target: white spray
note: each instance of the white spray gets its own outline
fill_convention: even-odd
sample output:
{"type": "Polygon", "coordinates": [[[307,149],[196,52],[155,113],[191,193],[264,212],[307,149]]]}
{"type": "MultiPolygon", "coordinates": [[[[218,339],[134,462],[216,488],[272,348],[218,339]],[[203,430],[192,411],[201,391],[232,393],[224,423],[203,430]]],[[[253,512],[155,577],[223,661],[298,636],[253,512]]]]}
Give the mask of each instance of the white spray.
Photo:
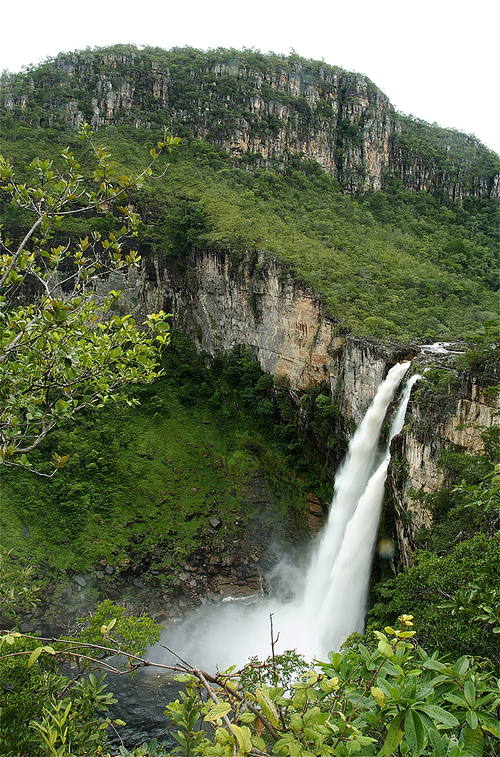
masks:
{"type": "Polygon", "coordinates": [[[390,455],[389,450],[392,439],[402,428],[412,386],[420,377],[415,375],[408,381],[392,422],[385,450],[380,454],[378,441],[387,410],[410,363],[396,363],[381,384],[366,414],[351,440],[346,458],[336,478],[333,500],[329,517],[307,571],[304,584],[297,591],[296,576],[290,581],[290,589],[295,588],[295,599],[284,604],[271,597],[251,607],[230,606],[203,609],[189,617],[178,627],[164,630],[167,645],[192,663],[210,668],[241,664],[254,655],[264,658],[269,655],[269,614],[274,612],[274,626],[280,633],[279,651],[295,648],[309,658],[323,658],[330,649],[336,649],[352,631],[362,631],[372,558],[390,455]]]}

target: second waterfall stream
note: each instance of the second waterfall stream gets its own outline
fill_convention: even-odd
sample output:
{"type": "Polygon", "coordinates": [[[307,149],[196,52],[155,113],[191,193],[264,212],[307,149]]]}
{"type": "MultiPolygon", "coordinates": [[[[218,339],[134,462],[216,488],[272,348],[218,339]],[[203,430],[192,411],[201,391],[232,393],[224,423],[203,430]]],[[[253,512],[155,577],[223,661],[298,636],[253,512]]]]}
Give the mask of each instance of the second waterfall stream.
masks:
{"type": "Polygon", "coordinates": [[[393,366],[378,388],[373,400],[350,442],[346,457],[337,474],[329,516],[316,544],[303,580],[290,568],[283,574],[288,575],[289,591],[294,599],[284,602],[268,597],[251,606],[231,605],[204,608],[189,617],[178,626],[164,631],[168,644],[192,664],[219,669],[234,664],[243,664],[251,655],[265,659],[270,653],[269,614],[273,613],[274,628],[280,633],[278,652],[295,648],[307,658],[325,659],[329,650],[337,650],[350,632],[363,632],[370,571],[390,455],[390,442],[402,429],[412,387],[421,376],[414,375],[407,381],[392,420],[385,447],[380,448],[380,436],[387,411],[411,363],[403,362],[393,366]]]}

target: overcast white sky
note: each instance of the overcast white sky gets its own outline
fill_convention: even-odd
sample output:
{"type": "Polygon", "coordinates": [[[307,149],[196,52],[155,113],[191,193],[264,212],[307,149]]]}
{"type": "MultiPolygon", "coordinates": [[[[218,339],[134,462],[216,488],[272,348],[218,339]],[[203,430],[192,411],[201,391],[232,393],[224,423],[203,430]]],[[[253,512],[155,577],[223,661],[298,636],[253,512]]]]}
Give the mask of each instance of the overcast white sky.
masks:
{"type": "Polygon", "coordinates": [[[134,43],[138,45],[212,47],[254,47],[266,52],[288,53],[292,47],[300,54],[366,74],[387,94],[397,109],[424,119],[474,134],[490,147],[500,152],[499,40],[500,4],[497,0],[411,0],[313,0],[298,2],[291,0],[174,0],[84,0],[78,3],[56,0],[0,0],[0,24],[2,31],[0,67],[15,71],[63,51],[116,43],[134,43]]]}

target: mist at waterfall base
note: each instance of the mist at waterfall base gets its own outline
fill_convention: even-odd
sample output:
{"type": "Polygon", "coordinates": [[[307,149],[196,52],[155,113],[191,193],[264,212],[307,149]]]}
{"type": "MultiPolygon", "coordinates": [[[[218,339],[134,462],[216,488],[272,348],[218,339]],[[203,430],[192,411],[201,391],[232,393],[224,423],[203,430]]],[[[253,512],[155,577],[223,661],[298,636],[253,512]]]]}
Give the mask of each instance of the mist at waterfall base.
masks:
{"type": "Polygon", "coordinates": [[[338,649],[349,633],[363,631],[370,572],[390,454],[390,442],[402,429],[412,386],[421,376],[415,375],[407,382],[392,420],[386,444],[381,450],[379,440],[386,413],[411,362],[395,364],[380,385],[372,402],[351,440],[347,454],[336,476],[333,498],[327,523],[313,545],[309,562],[303,566],[283,560],[274,571],[282,590],[279,595],[253,600],[207,605],[190,615],[179,624],[163,629],[162,642],[190,664],[210,670],[224,669],[233,664],[242,665],[253,655],[265,660],[271,653],[270,616],[272,612],[275,637],[279,631],[276,654],[295,648],[307,659],[325,659],[328,651],[338,649]]]}

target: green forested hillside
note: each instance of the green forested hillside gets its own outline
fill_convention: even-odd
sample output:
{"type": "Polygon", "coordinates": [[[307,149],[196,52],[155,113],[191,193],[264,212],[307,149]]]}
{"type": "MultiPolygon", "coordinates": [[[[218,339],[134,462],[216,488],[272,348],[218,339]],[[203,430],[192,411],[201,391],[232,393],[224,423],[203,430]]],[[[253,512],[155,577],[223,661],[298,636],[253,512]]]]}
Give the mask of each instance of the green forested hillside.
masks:
{"type": "Polygon", "coordinates": [[[28,471],[9,469],[2,471],[2,505],[0,515],[3,549],[11,550],[18,565],[32,564],[43,586],[46,602],[66,586],[76,573],[95,574],[101,559],[115,570],[100,586],[104,593],[110,590],[109,581],[123,580],[128,587],[133,576],[146,574],[169,591],[182,563],[202,546],[222,554],[231,553],[233,540],[246,534],[249,549],[253,531],[282,539],[298,538],[304,524],[306,492],[312,489],[328,498],[332,487],[326,459],[336,444],[343,450],[343,439],[327,438],[334,405],[318,388],[305,395],[303,403],[317,442],[324,442],[324,449],[311,446],[297,428],[297,412],[290,404],[286,393],[272,392],[273,378],[263,373],[250,355],[244,351],[210,362],[207,357],[197,355],[179,334],[164,359],[165,376],[149,387],[134,387],[133,395],[142,403],[134,408],[109,407],[80,417],[77,422],[53,432],[34,456],[49,469],[53,450],[71,457],[54,478],[41,478],[28,471]],[[254,505],[255,476],[264,476],[266,507],[254,505]],[[216,515],[221,521],[220,532],[210,527],[209,518],[216,515]]]}
{"type": "MultiPolygon", "coordinates": [[[[281,173],[263,170],[252,171],[236,168],[224,151],[200,141],[186,142],[173,158],[163,178],[150,180],[134,198],[146,223],[142,229],[142,253],[181,257],[190,248],[228,249],[237,257],[261,249],[285,263],[298,278],[314,289],[323,299],[331,316],[338,320],[339,330],[386,338],[413,339],[461,338],[478,331],[481,323],[496,317],[496,281],[495,256],[498,243],[497,207],[494,199],[467,198],[462,205],[446,206],[427,193],[409,192],[395,181],[384,191],[366,193],[355,198],[341,192],[335,180],[327,175],[313,162],[296,159],[281,173]]],[[[0,149],[20,166],[37,155],[54,156],[57,166],[57,153],[66,143],[72,144],[77,154],[81,149],[75,135],[68,131],[25,128],[6,119],[0,149]]],[[[112,127],[98,131],[96,139],[109,147],[118,160],[117,171],[135,168],[144,163],[144,145],[151,145],[152,132],[128,127],[112,127]]],[[[80,221],[67,229],[75,233],[84,230],[80,221]]]]}

